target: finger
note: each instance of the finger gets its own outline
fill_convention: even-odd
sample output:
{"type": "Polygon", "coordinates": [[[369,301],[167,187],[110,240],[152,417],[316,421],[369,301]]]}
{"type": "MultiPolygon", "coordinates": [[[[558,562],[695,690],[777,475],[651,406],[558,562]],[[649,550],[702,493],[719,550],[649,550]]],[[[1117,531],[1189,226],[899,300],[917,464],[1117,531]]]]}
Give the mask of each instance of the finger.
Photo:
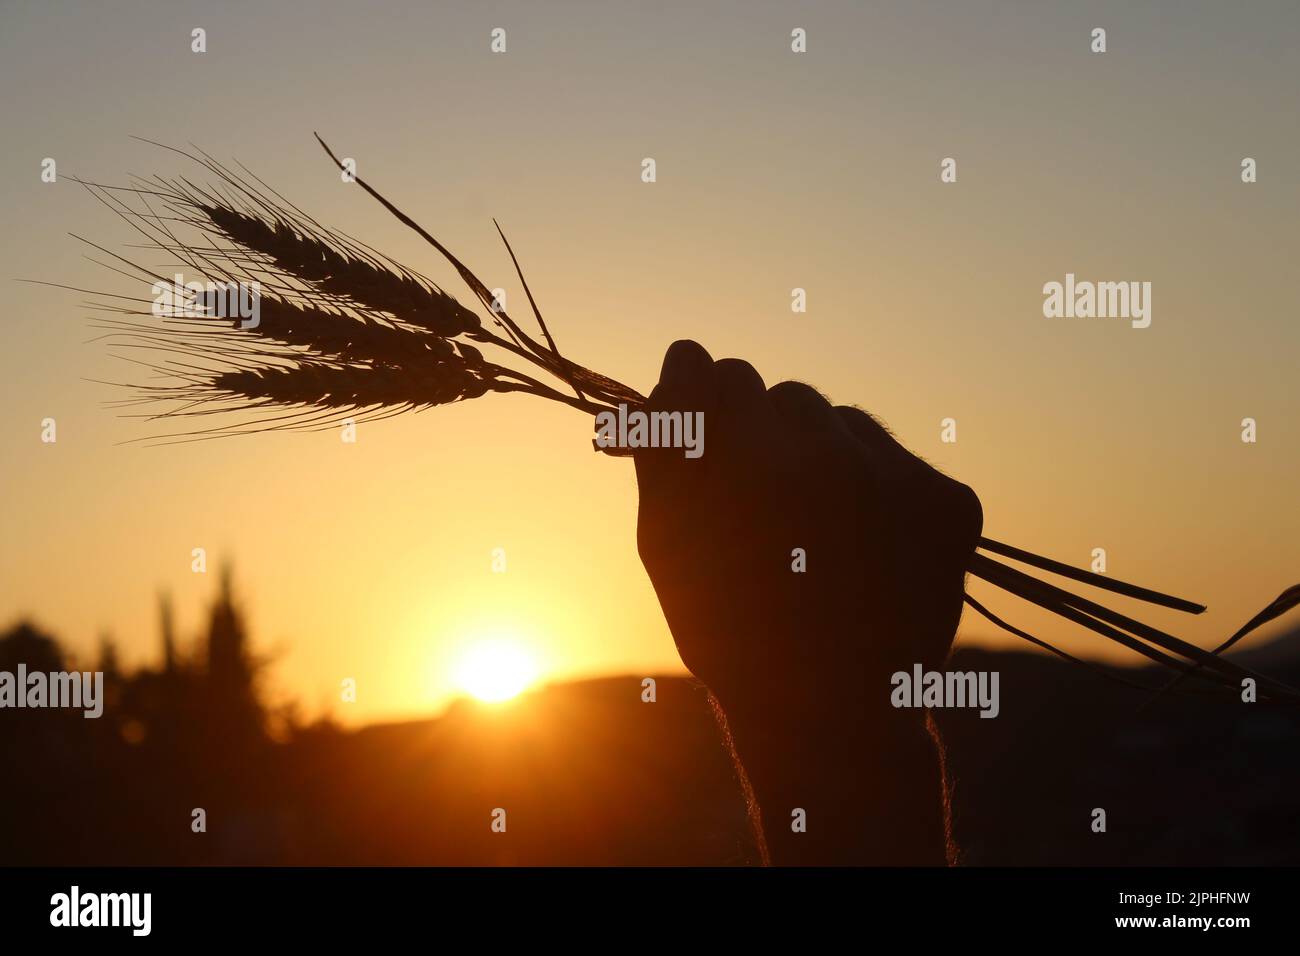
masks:
{"type": "Polygon", "coordinates": [[[835,406],[835,412],[848,429],[866,448],[877,467],[887,472],[896,474],[918,467],[928,467],[925,462],[915,456],[899,442],[888,429],[872,415],[857,407],[845,406],[835,406]]]}
{"type": "Polygon", "coordinates": [[[770,402],[778,417],[784,420],[786,424],[805,433],[839,436],[851,435],[846,425],[821,393],[807,384],[793,381],[785,381],[773,386],[767,393],[770,402]]]}
{"type": "Polygon", "coordinates": [[[947,496],[957,549],[965,561],[977,545],[982,531],[983,515],[982,504],[974,490],[967,485],[946,476],[942,476],[947,486],[947,496]]]}
{"type": "Polygon", "coordinates": [[[836,406],[835,411],[851,432],[872,450],[882,453],[890,453],[895,448],[901,447],[889,430],[872,415],[859,408],[850,406],[836,406]]]}
{"type": "MultiPolygon", "coordinates": [[[[769,437],[774,413],[762,378],[750,363],[739,359],[730,358],[720,360],[714,364],[717,399],[715,416],[710,425],[711,438],[720,457],[729,460],[760,447],[769,437]]],[[[731,464],[742,464],[738,460],[731,464]]]]}
{"type": "Polygon", "coordinates": [[[766,404],[766,387],[760,375],[749,362],[735,358],[725,358],[714,363],[714,374],[717,382],[720,407],[737,411],[742,413],[762,409],[766,404]]]}
{"type": "MultiPolygon", "coordinates": [[[[665,355],[659,382],[652,391],[645,405],[646,412],[665,411],[687,414],[702,413],[706,421],[711,417],[716,401],[717,384],[714,373],[714,362],[705,349],[693,340],[679,340],[671,345],[665,355]]],[[[702,459],[687,460],[682,449],[664,448],[642,448],[633,453],[642,504],[653,508],[681,497],[683,483],[689,479],[696,480],[702,476],[702,459]]]]}
{"type": "Polygon", "coordinates": [[[691,340],[677,340],[666,351],[661,370],[659,385],[668,391],[674,393],[689,393],[694,389],[705,385],[710,381],[714,362],[708,352],[699,344],[691,340]]]}
{"type": "Polygon", "coordinates": [[[671,345],[665,355],[659,382],[652,391],[645,407],[647,411],[703,412],[707,416],[712,413],[716,405],[718,384],[715,372],[715,364],[707,351],[695,341],[679,340],[671,345]]]}

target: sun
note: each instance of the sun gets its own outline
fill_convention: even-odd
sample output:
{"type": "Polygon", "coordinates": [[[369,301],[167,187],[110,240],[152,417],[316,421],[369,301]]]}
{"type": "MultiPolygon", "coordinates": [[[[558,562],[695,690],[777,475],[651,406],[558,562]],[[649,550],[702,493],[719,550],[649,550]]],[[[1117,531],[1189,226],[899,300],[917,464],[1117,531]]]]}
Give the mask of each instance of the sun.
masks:
{"type": "Polygon", "coordinates": [[[505,639],[486,639],[475,642],[463,654],[457,668],[457,680],[461,687],[475,698],[487,702],[499,702],[515,697],[532,683],[537,675],[537,666],[532,656],[518,643],[505,639]]]}

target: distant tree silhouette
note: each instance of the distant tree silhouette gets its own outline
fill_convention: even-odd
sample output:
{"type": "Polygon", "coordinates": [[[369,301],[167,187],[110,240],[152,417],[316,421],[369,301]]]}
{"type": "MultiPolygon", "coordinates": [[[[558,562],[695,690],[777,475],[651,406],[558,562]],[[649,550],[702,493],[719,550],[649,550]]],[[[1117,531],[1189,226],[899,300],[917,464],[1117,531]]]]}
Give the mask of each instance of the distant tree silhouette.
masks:
{"type": "Polygon", "coordinates": [[[94,669],[104,673],[106,682],[117,681],[121,676],[120,659],[116,643],[110,634],[104,633],[100,639],[98,660],[94,669]]]}
{"type": "Polygon", "coordinates": [[[56,640],[51,636],[41,631],[32,623],[24,620],[15,625],[7,634],[0,638],[0,670],[15,672],[19,663],[25,664],[29,672],[40,671],[61,671],[65,669],[64,656],[56,640]]]}
{"type": "Polygon", "coordinates": [[[161,592],[159,596],[159,609],[162,644],[163,670],[167,675],[175,672],[177,668],[177,657],[175,635],[173,606],[170,592],[161,592]]]}
{"type": "Polygon", "coordinates": [[[210,613],[207,647],[206,693],[208,700],[210,716],[218,721],[224,733],[242,741],[263,737],[265,714],[257,695],[256,680],[257,665],[249,649],[248,636],[243,617],[233,597],[232,570],[228,564],[221,569],[220,593],[210,613]]]}

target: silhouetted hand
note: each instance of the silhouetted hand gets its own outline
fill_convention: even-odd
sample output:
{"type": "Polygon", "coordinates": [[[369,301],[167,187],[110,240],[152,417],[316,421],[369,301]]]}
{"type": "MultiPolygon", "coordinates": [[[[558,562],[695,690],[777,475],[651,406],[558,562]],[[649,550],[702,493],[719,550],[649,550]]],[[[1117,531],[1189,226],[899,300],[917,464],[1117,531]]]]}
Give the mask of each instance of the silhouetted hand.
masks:
{"type": "Polygon", "coordinates": [[[715,361],[694,342],[677,342],[669,349],[647,410],[704,412],[704,454],[689,460],[680,449],[642,450],[635,455],[639,489],[638,545],[683,661],[719,701],[759,802],[773,862],[943,862],[942,783],[935,746],[924,730],[924,712],[890,707],[892,673],[943,664],[961,614],[965,566],[981,532],[982,510],[972,489],[941,474],[899,445],[885,429],[859,409],[832,406],[812,387],[787,381],[768,389],[750,364],[733,358],[715,361]],[[791,832],[790,819],[796,807],[807,815],[807,833],[791,832]]]}

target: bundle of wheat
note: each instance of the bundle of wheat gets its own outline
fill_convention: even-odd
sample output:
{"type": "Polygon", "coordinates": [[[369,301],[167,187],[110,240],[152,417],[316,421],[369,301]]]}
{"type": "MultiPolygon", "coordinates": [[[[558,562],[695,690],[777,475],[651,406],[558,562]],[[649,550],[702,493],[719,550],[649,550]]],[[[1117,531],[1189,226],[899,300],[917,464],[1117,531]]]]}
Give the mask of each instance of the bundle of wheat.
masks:
{"type": "MultiPolygon", "coordinates": [[[[238,413],[243,421],[165,436],[169,440],[193,440],[267,429],[331,427],[344,420],[363,421],[500,392],[530,393],[593,414],[646,403],[638,391],[562,357],[529,289],[506,237],[497,227],[525,291],[545,344],[533,339],[496,303],[487,287],[444,246],[359,177],[353,181],[444,256],[484,307],[495,330],[429,279],[345,235],[322,226],[244,168],[238,174],[206,155],[174,150],[211,172],[219,182],[211,187],[157,177],[124,188],[82,183],[98,198],[126,220],[155,248],[175,254],[193,273],[219,285],[253,283],[259,290],[260,313],[255,325],[204,307],[201,290],[191,294],[200,308],[160,323],[116,319],[105,322],[115,345],[166,355],[165,360],[143,363],[173,379],[169,384],[139,387],[139,396],[124,403],[165,401],[167,419],[238,413]],[[504,361],[521,360],[534,368],[528,372],[484,358],[483,345],[504,361]],[[177,235],[182,228],[198,230],[198,240],[177,235]],[[535,376],[540,372],[556,381],[550,385],[535,376]]],[[[1205,606],[1072,567],[984,537],[967,567],[970,573],[1177,672],[1161,693],[1189,677],[1238,691],[1247,679],[1255,681],[1261,701],[1300,704],[1300,692],[1222,658],[1220,654],[1254,630],[1300,603],[1300,586],[1288,589],[1213,652],[1201,648],[989,557],[995,554],[1060,576],[1152,604],[1199,615],[1205,606]]],[[[997,626],[1077,664],[1096,668],[1009,624],[967,594],[966,603],[997,626]]],[[[125,273],[154,280],[155,295],[184,293],[179,283],[91,243],[126,267],[125,273]]],[[[118,314],[156,317],[156,311],[121,305],[118,314]]],[[[318,135],[318,141],[341,171],[345,167],[318,135]]],[[[1127,677],[1102,669],[1112,679],[1141,687],[1127,677]]]]}

